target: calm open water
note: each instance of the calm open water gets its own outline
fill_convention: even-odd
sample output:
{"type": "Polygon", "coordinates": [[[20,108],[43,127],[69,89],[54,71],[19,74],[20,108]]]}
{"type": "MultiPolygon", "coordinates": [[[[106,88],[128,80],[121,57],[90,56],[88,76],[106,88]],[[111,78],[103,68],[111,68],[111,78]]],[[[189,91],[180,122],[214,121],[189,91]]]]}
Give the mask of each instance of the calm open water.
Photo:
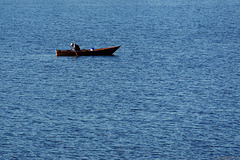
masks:
{"type": "Polygon", "coordinates": [[[160,159],[240,159],[240,0],[100,0],[2,0],[0,4],[0,120],[0,159],[7,160],[17,159],[21,160],[34,159],[128,159],[160,159]],[[115,56],[107,57],[55,57],[54,49],[69,49],[70,42],[76,42],[83,48],[97,48],[121,45],[120,49],[115,52],[115,56]]]}

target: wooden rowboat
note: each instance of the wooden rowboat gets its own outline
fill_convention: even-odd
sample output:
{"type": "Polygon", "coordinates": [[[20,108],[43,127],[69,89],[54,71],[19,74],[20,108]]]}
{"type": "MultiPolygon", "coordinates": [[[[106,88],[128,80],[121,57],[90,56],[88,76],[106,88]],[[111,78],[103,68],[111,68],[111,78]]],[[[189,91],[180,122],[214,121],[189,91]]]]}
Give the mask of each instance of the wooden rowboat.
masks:
{"type": "Polygon", "coordinates": [[[56,56],[110,56],[121,46],[116,46],[114,47],[103,48],[97,49],[88,49],[90,50],[83,49],[79,51],[78,50],[76,55],[76,52],[73,50],[55,50],[56,56]]]}

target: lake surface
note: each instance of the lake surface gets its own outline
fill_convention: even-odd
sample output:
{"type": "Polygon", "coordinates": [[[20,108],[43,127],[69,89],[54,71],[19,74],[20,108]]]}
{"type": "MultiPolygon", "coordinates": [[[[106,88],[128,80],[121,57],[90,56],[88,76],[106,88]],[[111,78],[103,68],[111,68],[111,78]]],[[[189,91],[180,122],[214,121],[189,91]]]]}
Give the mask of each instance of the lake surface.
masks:
{"type": "Polygon", "coordinates": [[[40,0],[0,0],[0,80],[0,159],[6,160],[17,159],[107,159],[140,159],[144,160],[160,159],[240,159],[240,0],[234,0],[137,0],[40,0]],[[54,49],[70,49],[70,42],[80,44],[81,48],[98,48],[122,45],[112,56],[94,57],[55,57],[54,49]]]}

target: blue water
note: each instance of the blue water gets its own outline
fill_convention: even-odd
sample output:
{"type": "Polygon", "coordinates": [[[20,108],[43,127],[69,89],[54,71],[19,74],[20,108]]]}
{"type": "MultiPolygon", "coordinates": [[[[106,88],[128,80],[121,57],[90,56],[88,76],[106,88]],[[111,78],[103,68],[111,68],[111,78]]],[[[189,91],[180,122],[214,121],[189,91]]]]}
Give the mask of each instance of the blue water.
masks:
{"type": "Polygon", "coordinates": [[[0,7],[0,123],[0,159],[6,160],[17,159],[21,160],[36,159],[139,159],[145,160],[160,159],[240,159],[240,0],[234,0],[126,0],[40,0],[0,0],[0,7]],[[75,42],[83,48],[98,48],[122,45],[111,57],[55,57],[54,49],[69,49],[70,42],[75,42]]]}

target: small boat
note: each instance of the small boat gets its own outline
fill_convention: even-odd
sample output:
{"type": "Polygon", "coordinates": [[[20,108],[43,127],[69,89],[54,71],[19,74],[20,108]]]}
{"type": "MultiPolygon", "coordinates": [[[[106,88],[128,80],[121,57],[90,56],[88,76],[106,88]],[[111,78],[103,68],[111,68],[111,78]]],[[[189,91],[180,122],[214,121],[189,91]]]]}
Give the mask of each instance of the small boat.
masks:
{"type": "Polygon", "coordinates": [[[87,49],[83,49],[79,51],[69,50],[55,50],[56,56],[109,56],[113,55],[113,53],[121,46],[116,46],[114,47],[103,48],[97,49],[92,49],[94,48],[90,49],[86,50],[87,49]]]}

